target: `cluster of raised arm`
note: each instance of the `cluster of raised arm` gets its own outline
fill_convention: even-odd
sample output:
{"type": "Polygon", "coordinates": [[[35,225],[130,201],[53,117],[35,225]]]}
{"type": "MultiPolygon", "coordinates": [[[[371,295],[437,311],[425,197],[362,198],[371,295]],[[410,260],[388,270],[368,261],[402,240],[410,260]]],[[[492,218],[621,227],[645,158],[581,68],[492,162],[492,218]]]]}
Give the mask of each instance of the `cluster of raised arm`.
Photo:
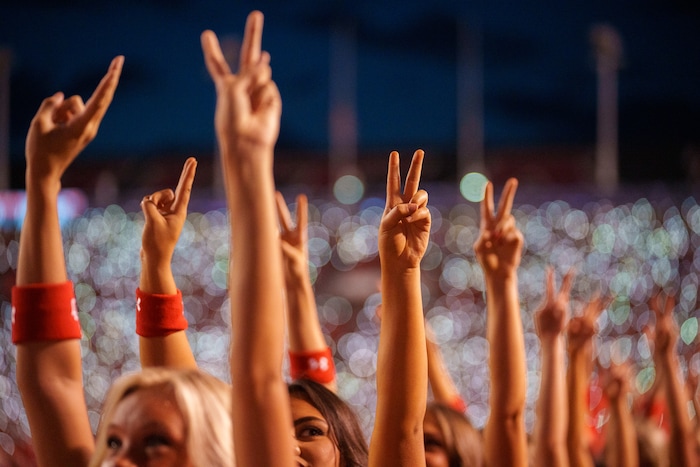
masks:
{"type": "MultiPolygon", "coordinates": [[[[229,466],[298,466],[312,463],[301,450],[296,427],[295,405],[282,371],[286,341],[292,377],[312,380],[336,391],[334,359],[320,328],[308,266],[308,199],[298,195],[294,221],[282,195],[276,191],[273,175],[274,150],[280,129],[282,99],[272,76],[269,54],[262,49],[263,14],[253,11],[247,20],[237,73],[230,71],[214,32],[206,31],[200,35],[205,64],[216,90],[215,128],[220,152],[230,224],[231,257],[228,286],[231,306],[230,389],[230,451],[236,453],[229,466]]],[[[16,286],[13,290],[13,340],[17,345],[17,377],[32,434],[38,464],[88,466],[95,451],[115,463],[118,458],[133,455],[123,436],[97,436],[108,445],[96,447],[83,394],[79,317],[66,271],[57,205],[63,172],[94,137],[116,90],[124,59],[117,56],[88,102],[58,93],[44,100],[32,121],[26,143],[27,213],[21,234],[16,286]]],[[[426,465],[428,444],[424,434],[429,386],[435,400],[465,417],[466,406],[424,321],[420,263],[429,245],[431,222],[427,193],[420,188],[424,152],[416,150],[403,182],[398,152],[389,155],[385,209],[378,229],[382,307],[376,378],[377,403],[366,465],[426,465]]],[[[480,234],[473,247],[484,274],[490,379],[489,417],[474,458],[490,466],[526,466],[529,461],[525,416],[527,369],[517,274],[524,241],[512,211],[518,180],[508,179],[496,209],[492,183],[487,183],[481,207],[480,234]]],[[[595,322],[611,301],[597,294],[569,320],[573,270],[566,273],[557,292],[554,268],[547,268],[543,301],[534,316],[541,347],[541,375],[534,439],[534,465],[593,466],[587,400],[593,366],[595,322]]],[[[182,298],[171,269],[171,260],[186,219],[197,163],[192,157],[185,162],[176,190],[160,190],[142,199],[143,223],[140,284],[136,294],[136,322],[142,366],[191,369],[177,377],[197,379],[195,358],[188,344],[182,298]]],[[[672,316],[674,300],[656,295],[649,304],[657,319],[652,338],[660,392],[667,405],[670,465],[698,465],[696,430],[688,414],[686,401],[695,399],[697,383],[686,395],[675,347],[679,333],[672,316]]],[[[600,371],[611,418],[606,430],[608,465],[631,466],[640,464],[635,423],[629,402],[629,367],[614,367],[600,371]]],[[[99,430],[122,430],[108,418],[119,412],[121,402],[134,404],[133,394],[148,394],[136,385],[122,388],[121,399],[110,401],[99,430]]],[[[152,445],[145,443],[143,456],[174,456],[174,443],[152,445]]],[[[169,373],[154,373],[155,388],[165,388],[169,373]]],[[[325,426],[327,438],[339,437],[340,427],[325,426]]],[[[335,439],[337,465],[345,465],[339,441],[335,439]]],[[[189,451],[188,465],[195,465],[194,447],[182,442],[189,451]]],[[[193,424],[184,408],[179,408],[183,420],[193,424]]]]}

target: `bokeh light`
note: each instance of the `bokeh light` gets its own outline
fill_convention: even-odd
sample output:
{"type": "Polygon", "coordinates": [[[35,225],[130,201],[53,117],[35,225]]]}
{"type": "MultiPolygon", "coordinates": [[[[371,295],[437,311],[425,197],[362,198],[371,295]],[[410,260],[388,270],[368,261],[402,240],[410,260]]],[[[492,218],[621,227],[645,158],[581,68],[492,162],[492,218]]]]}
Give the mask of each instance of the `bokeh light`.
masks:
{"type": "MultiPolygon", "coordinates": [[[[637,197],[622,201],[600,200],[579,194],[566,200],[541,201],[518,194],[512,213],[526,241],[518,275],[528,370],[527,427],[532,428],[540,378],[539,345],[531,315],[542,301],[546,265],[554,265],[557,284],[571,267],[577,272],[572,289],[572,312],[578,311],[598,290],[614,299],[600,318],[595,353],[603,366],[630,361],[636,370],[634,382],[637,391],[646,392],[654,383],[653,345],[643,333],[656,319],[646,303],[659,288],[677,295],[675,314],[680,332],[680,350],[685,370],[700,373],[700,358],[695,352],[698,341],[698,284],[700,277],[700,208],[693,197],[683,196],[677,204],[668,197],[657,200],[637,197]]],[[[379,325],[374,313],[381,299],[375,282],[357,291],[357,276],[378,273],[377,235],[384,199],[357,190],[359,180],[354,180],[342,201],[309,195],[309,268],[316,295],[322,329],[335,357],[341,396],[356,410],[368,435],[371,430],[376,402],[375,378],[379,325]]],[[[140,274],[139,251],[143,217],[140,212],[128,212],[117,206],[87,209],[64,224],[63,231],[68,273],[74,283],[81,319],[86,395],[92,424],[96,423],[106,388],[121,373],[138,369],[138,341],[134,333],[135,293],[140,274]]],[[[448,369],[468,404],[468,416],[477,427],[483,427],[488,417],[489,374],[483,274],[472,249],[479,233],[479,204],[463,200],[462,192],[448,197],[431,196],[430,207],[433,220],[431,240],[422,264],[425,316],[444,355],[448,369]]],[[[226,292],[230,257],[228,216],[223,209],[190,212],[171,264],[178,284],[183,292],[190,326],[186,332],[199,366],[228,382],[229,304],[226,292]]],[[[15,381],[15,352],[6,350],[0,358],[0,435],[2,446],[28,436],[28,426],[15,381]]],[[[9,292],[16,271],[19,233],[16,226],[5,223],[0,238],[0,294],[3,323],[0,344],[11,350],[9,292]]]]}
{"type": "Polygon", "coordinates": [[[479,202],[483,199],[486,185],[488,181],[487,177],[481,173],[471,172],[463,176],[460,182],[460,194],[467,200],[473,202],[479,202]]]}

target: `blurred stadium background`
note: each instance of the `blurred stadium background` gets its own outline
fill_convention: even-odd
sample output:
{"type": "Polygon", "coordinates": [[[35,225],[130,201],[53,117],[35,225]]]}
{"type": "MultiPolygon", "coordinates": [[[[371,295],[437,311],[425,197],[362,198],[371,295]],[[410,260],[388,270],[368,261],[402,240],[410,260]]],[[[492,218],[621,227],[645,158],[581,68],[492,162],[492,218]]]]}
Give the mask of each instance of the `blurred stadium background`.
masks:
{"type": "Polygon", "coordinates": [[[234,57],[246,12],[259,7],[266,15],[265,48],[272,52],[274,73],[285,103],[275,169],[278,186],[291,204],[296,193],[307,192],[310,200],[310,264],[322,325],[335,354],[341,395],[358,411],[368,434],[372,424],[377,337],[374,309],[379,301],[376,232],[383,205],[383,184],[389,150],[398,149],[406,163],[417,146],[426,149],[425,183],[433,215],[432,242],[423,263],[425,313],[478,428],[488,417],[488,377],[482,276],[471,247],[478,234],[478,201],[485,177],[494,181],[497,195],[507,176],[521,180],[513,211],[526,240],[519,276],[528,365],[528,429],[532,429],[539,384],[538,342],[531,317],[541,298],[545,266],[555,265],[558,279],[572,266],[577,269],[574,310],[598,289],[615,299],[600,319],[596,353],[603,366],[630,359],[636,364],[636,388],[644,393],[655,381],[651,350],[642,329],[654,323],[646,301],[657,288],[676,294],[684,370],[700,373],[698,350],[700,212],[697,181],[700,176],[700,10],[683,2],[643,2],[631,8],[596,1],[577,8],[531,0],[518,6],[409,2],[239,2],[234,5],[181,0],[172,2],[0,2],[0,202],[0,311],[4,322],[0,336],[0,448],[20,460],[30,434],[14,380],[14,349],[10,340],[10,290],[14,282],[23,205],[23,142],[30,119],[43,98],[59,89],[88,97],[113,55],[126,54],[124,77],[98,136],[65,176],[61,208],[68,272],[75,284],[82,321],[86,394],[95,426],[105,389],[119,373],[139,369],[134,315],[142,218],[137,205],[144,194],[175,184],[183,161],[191,154],[200,160],[189,217],[172,263],[191,326],[188,335],[200,365],[225,380],[229,305],[225,292],[229,253],[228,228],[212,128],[214,95],[200,56],[198,34],[207,27],[217,31],[234,57]],[[606,42],[594,33],[601,24],[613,32],[606,42]]]}

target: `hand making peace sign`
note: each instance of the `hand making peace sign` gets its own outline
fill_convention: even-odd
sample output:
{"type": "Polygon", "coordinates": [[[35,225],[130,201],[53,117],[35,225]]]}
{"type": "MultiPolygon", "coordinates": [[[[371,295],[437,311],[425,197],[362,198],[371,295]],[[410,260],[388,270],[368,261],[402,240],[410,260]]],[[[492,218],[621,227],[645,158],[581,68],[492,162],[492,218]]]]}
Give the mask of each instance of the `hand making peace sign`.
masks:
{"type": "Polygon", "coordinates": [[[515,272],[520,262],[523,239],[523,235],[516,226],[515,219],[511,213],[513,201],[518,184],[517,178],[510,178],[506,183],[498,207],[498,211],[494,214],[493,186],[491,182],[487,183],[484,197],[481,204],[481,212],[480,235],[474,245],[476,255],[486,275],[497,274],[509,274],[515,272]]]}
{"type": "Polygon", "coordinates": [[[386,204],[379,231],[379,251],[381,260],[386,263],[390,263],[402,268],[418,268],[429,243],[431,220],[430,212],[427,207],[428,195],[426,191],[418,189],[421,174],[424,151],[419,149],[414,152],[403,192],[401,190],[400,160],[398,152],[394,151],[390,154],[387,179],[387,189],[386,204]]]}
{"type": "Polygon", "coordinates": [[[222,53],[218,39],[214,32],[209,30],[202,32],[201,43],[207,68],[217,90],[217,101],[215,117],[215,125],[224,161],[226,164],[229,158],[238,158],[242,157],[260,159],[260,149],[267,150],[264,161],[272,164],[272,150],[279,134],[281,107],[281,98],[276,85],[271,79],[270,54],[261,50],[263,17],[260,11],[253,11],[248,16],[241,50],[240,63],[238,74],[232,73],[222,53]]]}

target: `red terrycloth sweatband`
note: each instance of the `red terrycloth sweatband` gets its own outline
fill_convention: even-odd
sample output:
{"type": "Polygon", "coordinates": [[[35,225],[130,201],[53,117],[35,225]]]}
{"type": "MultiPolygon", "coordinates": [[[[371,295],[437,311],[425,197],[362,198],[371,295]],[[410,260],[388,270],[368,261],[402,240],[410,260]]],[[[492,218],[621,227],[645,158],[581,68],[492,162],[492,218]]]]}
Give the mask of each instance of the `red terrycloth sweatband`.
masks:
{"type": "Polygon", "coordinates": [[[30,284],[12,287],[12,340],[14,344],[30,342],[75,339],[81,339],[81,331],[76,302],[72,282],[68,281],[63,283],[53,284],[30,284]]]}
{"type": "Polygon", "coordinates": [[[310,379],[316,382],[323,384],[329,383],[333,381],[335,377],[335,366],[331,350],[328,346],[325,350],[313,351],[289,351],[290,365],[290,372],[293,380],[304,378],[310,379]]]}
{"type": "Polygon", "coordinates": [[[139,336],[146,337],[163,337],[173,333],[187,329],[188,325],[187,321],[184,315],[184,308],[181,291],[178,289],[176,294],[153,294],[145,293],[137,288],[136,293],[136,332],[139,336]]]}
{"type": "Polygon", "coordinates": [[[466,412],[467,408],[467,404],[461,396],[457,395],[449,402],[449,406],[453,409],[457,411],[462,413],[466,412]]]}

